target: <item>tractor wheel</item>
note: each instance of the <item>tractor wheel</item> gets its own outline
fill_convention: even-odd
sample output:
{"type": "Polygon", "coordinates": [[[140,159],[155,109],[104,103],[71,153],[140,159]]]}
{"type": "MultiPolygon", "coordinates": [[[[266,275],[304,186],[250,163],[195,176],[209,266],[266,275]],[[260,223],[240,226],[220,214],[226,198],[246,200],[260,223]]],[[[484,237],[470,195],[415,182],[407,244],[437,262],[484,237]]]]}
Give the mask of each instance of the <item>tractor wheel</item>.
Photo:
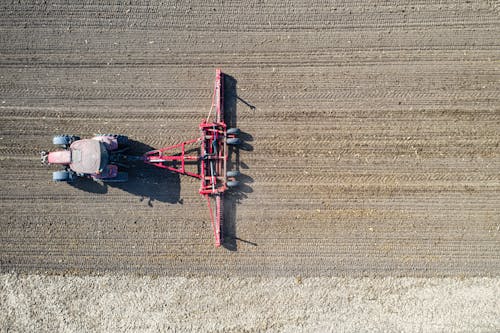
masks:
{"type": "Polygon", "coordinates": [[[241,144],[242,142],[240,138],[228,138],[227,140],[227,144],[230,145],[237,146],[241,144]]]}
{"type": "Polygon", "coordinates": [[[73,177],[73,176],[70,172],[66,171],[55,171],[57,172],[53,172],[53,181],[60,182],[64,181],[66,182],[70,182],[74,180],[73,177]]]}
{"type": "Polygon", "coordinates": [[[228,177],[233,177],[235,178],[239,176],[240,174],[240,172],[235,170],[233,171],[228,171],[226,175],[228,177]]]}
{"type": "Polygon", "coordinates": [[[235,180],[236,181],[227,181],[226,184],[228,188],[234,188],[239,186],[240,182],[235,180]]]}
{"type": "Polygon", "coordinates": [[[239,135],[241,131],[240,130],[239,128],[230,128],[227,130],[227,134],[230,135],[235,135],[235,136],[239,135]]]}
{"type": "Polygon", "coordinates": [[[52,141],[54,145],[58,145],[65,146],[69,145],[74,142],[80,140],[80,137],[76,136],[64,135],[57,135],[59,136],[54,136],[52,141]]]}
{"type": "Polygon", "coordinates": [[[128,136],[122,135],[114,135],[117,140],[119,146],[127,146],[129,145],[129,141],[128,136]]]}
{"type": "Polygon", "coordinates": [[[128,146],[129,145],[129,141],[128,136],[116,134],[107,134],[107,136],[111,136],[117,139],[117,142],[120,147],[124,146],[128,146]]]}
{"type": "Polygon", "coordinates": [[[116,134],[97,134],[96,137],[102,136],[107,137],[113,137],[117,139],[117,142],[120,147],[127,146],[130,144],[128,137],[128,136],[116,134]]]}

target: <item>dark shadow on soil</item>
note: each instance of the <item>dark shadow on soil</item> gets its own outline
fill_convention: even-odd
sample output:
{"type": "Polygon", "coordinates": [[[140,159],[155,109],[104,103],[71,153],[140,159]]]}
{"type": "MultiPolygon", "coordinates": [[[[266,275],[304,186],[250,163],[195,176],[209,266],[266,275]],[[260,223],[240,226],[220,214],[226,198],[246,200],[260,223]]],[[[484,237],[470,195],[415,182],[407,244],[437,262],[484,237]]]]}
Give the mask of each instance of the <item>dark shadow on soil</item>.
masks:
{"type": "MultiPolygon", "coordinates": [[[[237,251],[237,240],[257,247],[256,243],[237,237],[237,228],[236,224],[237,218],[237,206],[253,191],[250,185],[253,183],[253,178],[248,175],[249,166],[240,160],[242,151],[253,151],[253,146],[249,143],[253,141],[253,137],[248,133],[241,131],[239,137],[244,141],[239,147],[229,146],[227,166],[229,170],[237,170],[241,173],[238,179],[240,185],[236,188],[231,189],[224,194],[224,205],[223,234],[224,238],[223,245],[226,249],[233,251],[237,251]]],[[[228,128],[233,128],[237,127],[237,102],[241,102],[252,111],[257,108],[237,95],[237,82],[235,78],[226,74],[224,76],[224,118],[228,128]]]]}
{"type": "MultiPolygon", "coordinates": [[[[90,179],[80,179],[69,184],[75,187],[88,192],[100,194],[108,193],[108,186],[119,188],[134,195],[138,196],[140,201],[147,200],[148,205],[152,206],[154,201],[164,202],[173,204],[178,203],[182,204],[182,200],[180,197],[180,175],[138,161],[130,163],[128,168],[120,167],[120,171],[125,171],[129,173],[129,180],[125,183],[104,183],[96,182],[90,179]]],[[[137,141],[130,140],[130,148],[125,154],[139,156],[148,151],[154,150],[155,148],[137,141]]]]}

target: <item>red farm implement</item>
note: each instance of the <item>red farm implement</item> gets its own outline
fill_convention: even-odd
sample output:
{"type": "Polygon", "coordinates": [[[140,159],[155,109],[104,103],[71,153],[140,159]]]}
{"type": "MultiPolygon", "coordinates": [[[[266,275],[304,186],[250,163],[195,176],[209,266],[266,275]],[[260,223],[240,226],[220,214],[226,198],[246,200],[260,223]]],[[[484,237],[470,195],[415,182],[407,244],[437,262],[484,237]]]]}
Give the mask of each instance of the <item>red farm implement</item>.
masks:
{"type": "Polygon", "coordinates": [[[128,178],[128,172],[119,172],[119,166],[124,166],[131,161],[142,161],[147,164],[199,179],[200,183],[199,193],[206,198],[208,206],[215,239],[215,244],[218,248],[222,244],[223,202],[223,195],[229,188],[238,186],[237,178],[240,173],[235,170],[231,171],[227,170],[228,161],[228,146],[239,146],[242,141],[238,138],[239,128],[228,128],[224,120],[224,74],[217,68],[212,104],[208,117],[199,124],[200,136],[194,139],[170,146],[147,152],[141,156],[134,156],[123,154],[128,149],[129,141],[126,135],[105,134],[97,135],[90,139],[81,139],[77,136],[67,135],[58,135],[53,138],[53,144],[65,149],[48,153],[42,151],[42,161],[49,164],[61,165],[64,170],[53,172],[53,180],[71,182],[79,177],[107,183],[126,182],[128,178]],[[197,172],[188,171],[187,165],[197,164],[197,172]]]}
{"type": "Polygon", "coordinates": [[[201,133],[199,137],[185,142],[145,153],[142,159],[145,163],[185,175],[197,178],[201,181],[199,193],[206,198],[215,239],[215,244],[218,248],[222,242],[222,235],[221,231],[223,216],[223,195],[229,188],[238,186],[237,178],[239,171],[227,171],[228,145],[238,146],[242,141],[237,137],[240,129],[234,128],[228,129],[224,119],[223,98],[224,94],[223,73],[217,68],[212,105],[208,117],[200,123],[199,128],[201,133]],[[186,170],[186,164],[199,163],[199,172],[191,172],[186,170]],[[201,145],[198,155],[191,155],[186,152],[194,145],[201,145]],[[180,153],[170,154],[174,151],[180,151],[180,153]]]}

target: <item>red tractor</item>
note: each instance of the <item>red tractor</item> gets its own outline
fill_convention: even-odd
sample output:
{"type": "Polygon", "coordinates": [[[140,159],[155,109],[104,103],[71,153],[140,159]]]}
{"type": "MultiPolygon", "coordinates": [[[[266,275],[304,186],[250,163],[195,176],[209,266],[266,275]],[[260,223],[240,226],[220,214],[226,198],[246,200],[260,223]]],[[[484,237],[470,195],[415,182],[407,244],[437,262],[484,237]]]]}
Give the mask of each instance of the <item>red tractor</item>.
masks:
{"type": "Polygon", "coordinates": [[[53,144],[59,146],[64,149],[48,153],[42,150],[42,162],[46,164],[53,164],[63,166],[64,170],[53,172],[53,180],[70,182],[75,180],[78,176],[106,182],[126,182],[129,175],[125,172],[118,172],[118,166],[121,160],[124,156],[122,153],[127,149],[128,143],[128,137],[121,135],[104,134],[106,135],[98,135],[90,139],[81,139],[77,136],[65,135],[61,135],[53,137],[53,144]]]}
{"type": "Polygon", "coordinates": [[[71,181],[78,177],[86,177],[97,181],[110,182],[125,182],[129,179],[127,172],[118,172],[118,167],[130,161],[139,161],[174,172],[200,179],[201,183],[199,193],[207,199],[215,240],[216,247],[220,246],[222,242],[221,228],[223,215],[223,195],[228,189],[240,185],[236,178],[240,175],[238,170],[227,170],[228,146],[238,146],[243,142],[238,136],[241,131],[237,128],[228,128],[224,121],[223,98],[223,73],[217,68],[213,100],[208,117],[201,122],[199,126],[200,134],[197,138],[171,146],[148,152],[141,156],[124,155],[124,151],[128,148],[128,137],[121,135],[98,135],[90,139],[82,140],[78,137],[65,135],[53,137],[53,143],[65,149],[49,153],[42,152],[42,161],[51,164],[63,165],[65,170],[53,172],[53,181],[71,181]],[[198,164],[198,172],[187,171],[186,164],[198,164]],[[186,147],[198,145],[197,155],[192,155],[193,150],[186,147]],[[216,206],[211,206],[214,201],[216,206]]]}

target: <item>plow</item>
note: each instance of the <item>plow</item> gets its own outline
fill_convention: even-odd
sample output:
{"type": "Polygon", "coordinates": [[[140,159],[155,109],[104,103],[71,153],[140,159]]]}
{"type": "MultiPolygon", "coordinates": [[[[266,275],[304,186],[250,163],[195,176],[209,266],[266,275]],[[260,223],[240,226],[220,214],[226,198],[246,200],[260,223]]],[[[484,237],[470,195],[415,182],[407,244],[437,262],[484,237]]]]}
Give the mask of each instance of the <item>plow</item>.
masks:
{"type": "Polygon", "coordinates": [[[79,178],[85,178],[104,183],[120,183],[128,181],[128,173],[122,170],[127,167],[129,162],[138,161],[176,173],[199,179],[200,183],[199,194],[206,199],[211,221],[214,237],[215,246],[220,247],[223,241],[222,227],[223,221],[223,197],[226,191],[239,185],[238,178],[239,170],[228,170],[228,158],[229,146],[238,147],[243,142],[238,136],[241,131],[237,128],[228,128],[224,118],[224,74],[217,68],[212,103],[208,116],[199,125],[199,136],[190,140],[147,152],[140,156],[126,154],[130,144],[127,136],[114,134],[100,134],[86,140],[74,135],[58,135],[53,137],[53,144],[61,148],[52,152],[42,151],[41,156],[43,164],[61,165],[62,170],[53,172],[53,180],[57,182],[72,182],[79,178]],[[197,172],[188,170],[187,165],[197,165],[197,172]]]}

